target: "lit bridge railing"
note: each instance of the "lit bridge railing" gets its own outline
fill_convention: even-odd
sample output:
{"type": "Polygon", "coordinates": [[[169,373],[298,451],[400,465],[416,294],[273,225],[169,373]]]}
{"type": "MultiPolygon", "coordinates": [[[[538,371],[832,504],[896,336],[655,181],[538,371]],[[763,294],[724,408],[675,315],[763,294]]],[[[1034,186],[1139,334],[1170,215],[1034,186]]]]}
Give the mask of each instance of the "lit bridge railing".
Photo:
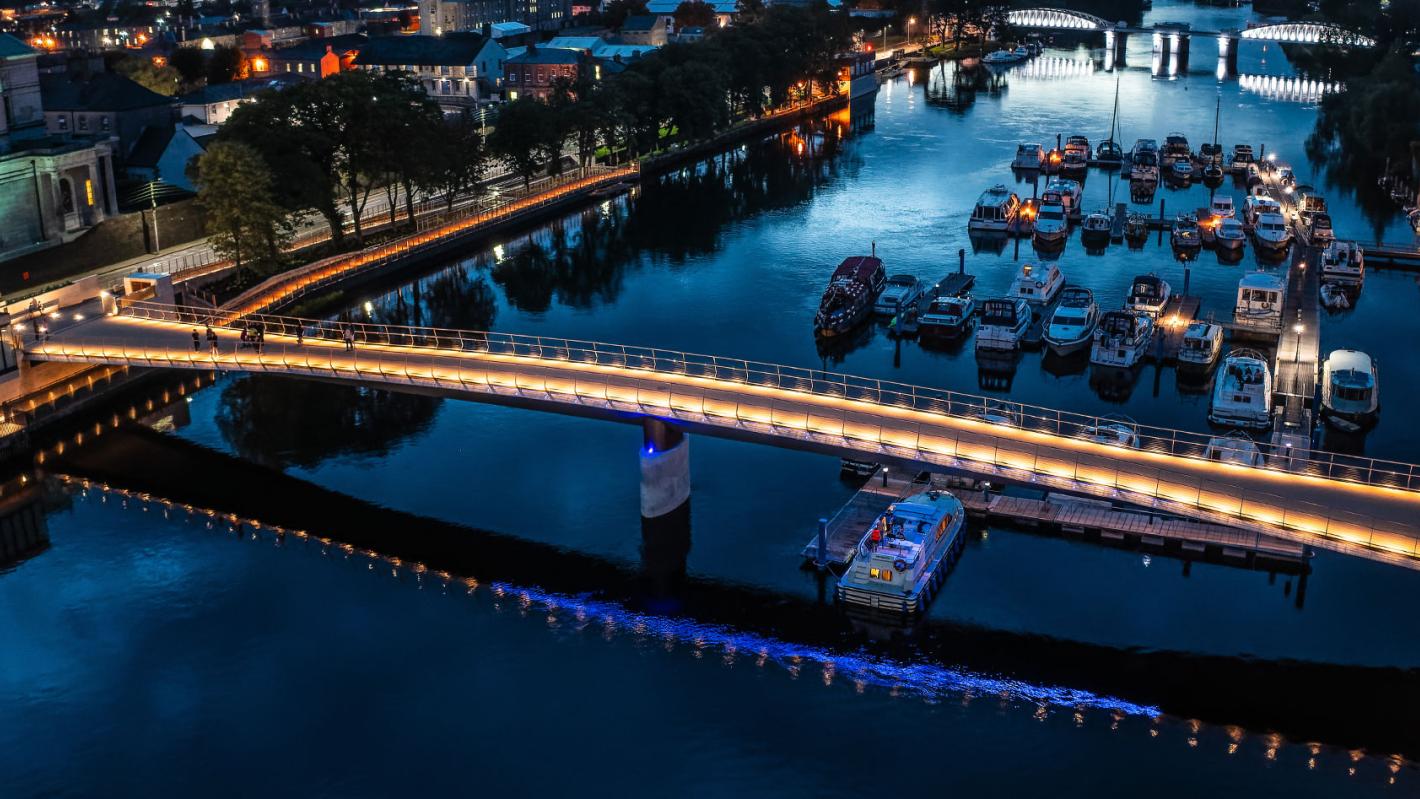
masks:
{"type": "Polygon", "coordinates": [[[1223,523],[1251,523],[1311,544],[1344,551],[1382,553],[1398,560],[1420,557],[1420,466],[1321,452],[1297,454],[1262,443],[1269,465],[1257,469],[1206,461],[1209,435],[1137,424],[1137,447],[1128,449],[1080,439],[1111,419],[952,391],[810,369],[651,348],[512,334],[255,315],[245,318],[273,337],[261,351],[235,348],[235,334],[226,330],[219,355],[191,347],[189,329],[214,321],[209,311],[140,303],[124,309],[124,316],[182,326],[137,324],[116,318],[86,322],[30,349],[34,358],[169,367],[265,372],[392,383],[500,395],[673,418],[714,427],[734,427],[768,435],[992,475],[1082,493],[1132,501],[1223,523]],[[348,329],[356,342],[351,352],[339,345],[348,329]],[[298,329],[306,343],[294,343],[298,329]]]}

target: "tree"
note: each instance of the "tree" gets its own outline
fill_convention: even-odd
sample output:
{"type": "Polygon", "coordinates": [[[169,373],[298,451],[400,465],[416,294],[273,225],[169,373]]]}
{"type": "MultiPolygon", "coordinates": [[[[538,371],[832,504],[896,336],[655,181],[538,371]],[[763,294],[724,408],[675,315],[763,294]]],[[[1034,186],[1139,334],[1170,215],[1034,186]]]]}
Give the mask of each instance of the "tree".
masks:
{"type": "Polygon", "coordinates": [[[207,74],[206,58],[201,50],[194,47],[180,47],[173,51],[168,58],[168,64],[180,73],[184,82],[188,84],[196,84],[204,80],[207,74]]]}
{"type": "Polygon", "coordinates": [[[716,14],[714,6],[701,0],[686,0],[678,5],[673,13],[677,28],[694,27],[708,28],[714,26],[716,21],[716,14]]]}
{"type": "Polygon", "coordinates": [[[115,71],[154,92],[167,96],[175,95],[179,90],[183,81],[182,74],[170,65],[157,66],[148,58],[125,57],[114,65],[115,71]]]}
{"type": "Polygon", "coordinates": [[[488,141],[489,149],[508,164],[509,168],[522,177],[527,188],[532,178],[543,167],[549,150],[548,143],[557,137],[559,128],[555,111],[546,104],[530,97],[524,97],[504,104],[488,141]]]}
{"type": "Polygon", "coordinates": [[[447,209],[451,211],[458,197],[469,192],[479,184],[487,167],[488,156],[478,123],[466,112],[450,122],[440,136],[436,137],[433,158],[433,168],[424,174],[424,188],[443,196],[447,209]]]}
{"type": "Polygon", "coordinates": [[[207,80],[209,84],[222,84],[245,78],[249,75],[245,56],[239,48],[222,46],[211,51],[211,55],[207,62],[207,80]]]}
{"type": "Polygon", "coordinates": [[[274,269],[280,260],[282,247],[289,242],[292,230],[288,214],[274,199],[274,177],[258,152],[243,143],[218,141],[195,161],[195,176],[199,185],[198,202],[206,211],[208,232],[215,252],[233,260],[239,270],[245,266],[256,268],[258,272],[274,269]]]}

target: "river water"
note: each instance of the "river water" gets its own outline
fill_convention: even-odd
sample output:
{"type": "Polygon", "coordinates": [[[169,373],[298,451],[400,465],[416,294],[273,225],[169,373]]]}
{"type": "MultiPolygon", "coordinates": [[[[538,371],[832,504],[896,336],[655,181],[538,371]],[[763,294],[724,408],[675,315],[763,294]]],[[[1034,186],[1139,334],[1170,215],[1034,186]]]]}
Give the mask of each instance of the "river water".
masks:
{"type": "MultiPolygon", "coordinates": [[[[392,556],[432,529],[466,534],[469,549],[430,571],[202,519],[102,492],[50,487],[41,505],[49,548],[0,572],[0,786],[10,795],[304,792],[356,796],[442,788],[512,794],[645,794],[858,795],[874,790],[1084,796],[1115,794],[1405,795],[1416,788],[1414,725],[1420,648],[1414,629],[1420,574],[1321,552],[1305,577],[1175,560],[1003,528],[980,529],[918,631],[856,627],[819,599],[833,588],[798,566],[815,521],[852,495],[834,458],[706,437],[691,440],[693,495],[689,520],[665,542],[643,534],[637,501],[637,427],[501,407],[263,378],[226,378],[190,397],[172,432],[170,499],[203,505],[183,492],[225,473],[221,452],[358,500],[290,488],[324,523],[310,531],[341,541],[376,523],[377,550],[392,556]]],[[[1339,235],[1372,239],[1375,227],[1305,165],[1301,147],[1315,114],[1315,93],[1286,89],[1292,70],[1279,48],[1244,43],[1237,78],[1217,79],[1213,43],[1195,42],[1189,73],[1155,75],[1147,41],[1132,42],[1125,70],[1109,72],[1082,47],[1058,47],[970,98],[954,92],[951,64],[885,84],[870,119],[842,115],[649,182],[639,191],[514,236],[471,246],[464,257],[328,303],[324,311],[370,319],[573,337],[811,365],[1198,430],[1206,429],[1207,386],[1181,385],[1172,368],[1148,366],[1124,382],[1028,353],[1007,376],[980,371],[970,347],[939,352],[892,340],[880,325],[828,350],[815,343],[810,324],[825,277],[843,257],[876,247],[891,271],[940,278],[964,250],[980,296],[1004,291],[1021,261],[1035,259],[1028,240],[998,253],[972,246],[964,222],[981,190],[1005,182],[1016,142],[1107,133],[1118,74],[1122,140],[1183,131],[1195,145],[1211,137],[1216,98],[1222,96],[1221,142],[1265,144],[1330,196],[1339,235]]],[[[1323,347],[1358,347],[1376,356],[1385,372],[1382,422],[1367,435],[1327,446],[1414,461],[1420,429],[1401,414],[1418,377],[1401,367],[1420,322],[1408,313],[1420,291],[1410,273],[1373,270],[1356,310],[1323,317],[1323,347]]],[[[1135,274],[1158,272],[1226,319],[1240,275],[1265,263],[1220,264],[1206,249],[1187,277],[1165,243],[1086,254],[1075,236],[1059,259],[1066,276],[1115,306],[1135,274]]],[[[1197,30],[1239,27],[1249,11],[1158,3],[1146,20],[1188,20],[1197,30]]],[[[261,514],[286,502],[238,480],[201,487],[261,514]]],[[[1207,189],[1159,190],[1170,212],[1207,205],[1207,189]]],[[[1111,199],[1109,175],[1090,172],[1085,208],[1111,199]]]]}

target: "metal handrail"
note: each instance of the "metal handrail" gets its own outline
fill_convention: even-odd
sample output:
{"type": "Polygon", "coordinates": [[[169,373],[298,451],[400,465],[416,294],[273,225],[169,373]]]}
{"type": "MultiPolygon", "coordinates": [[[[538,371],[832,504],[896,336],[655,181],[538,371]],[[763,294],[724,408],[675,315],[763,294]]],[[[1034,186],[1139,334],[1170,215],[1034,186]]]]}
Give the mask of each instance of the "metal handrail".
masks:
{"type": "MultiPolygon", "coordinates": [[[[1204,477],[1122,460],[1101,444],[1063,450],[1056,444],[1009,440],[978,421],[980,429],[943,427],[931,419],[892,413],[895,408],[923,410],[923,402],[946,403],[952,416],[971,411],[968,396],[925,388],[912,395],[901,384],[815,372],[750,362],[643,348],[527,336],[353,323],[348,326],[359,342],[353,351],[331,345],[297,345],[287,337],[299,326],[308,340],[340,340],[347,326],[337,322],[268,316],[262,320],[274,337],[261,351],[238,349],[226,328],[215,355],[200,341],[198,349],[65,339],[39,344],[39,358],[113,362],[164,368],[224,369],[336,377],[542,399],[752,431],[965,470],[1103,497],[1123,499],[1223,523],[1256,522],[1281,535],[1300,533],[1300,541],[1410,565],[1420,556],[1420,539],[1408,525],[1250,488],[1206,472],[1204,477]],[[572,360],[640,372],[715,379],[699,387],[678,380],[650,387],[618,385],[601,374],[558,373],[541,367],[572,360]],[[798,392],[831,388],[865,401],[860,407],[832,407],[715,387],[725,380],[798,392]],[[412,336],[413,347],[399,341],[412,336]]],[[[142,318],[203,324],[204,314],[168,306],[137,306],[124,312],[142,318]]],[[[1075,415],[1054,411],[1050,421],[1060,426],[1075,415]]]]}
{"type": "MultiPolygon", "coordinates": [[[[273,334],[294,336],[298,328],[306,339],[340,342],[348,328],[358,344],[560,361],[575,361],[600,366],[745,384],[978,421],[987,414],[1004,415],[1016,428],[1075,439],[1110,419],[992,397],[807,368],[655,348],[521,334],[315,319],[254,313],[241,319],[244,324],[261,324],[273,334]]],[[[1258,468],[1380,487],[1420,491],[1420,465],[1326,452],[1292,453],[1290,448],[1263,443],[1257,446],[1268,456],[1268,465],[1258,468]]],[[[1171,456],[1204,459],[1212,435],[1142,424],[1135,426],[1139,449],[1171,456]]],[[[124,307],[120,313],[135,318],[227,327],[233,322],[230,315],[205,309],[139,302],[124,307]]]]}

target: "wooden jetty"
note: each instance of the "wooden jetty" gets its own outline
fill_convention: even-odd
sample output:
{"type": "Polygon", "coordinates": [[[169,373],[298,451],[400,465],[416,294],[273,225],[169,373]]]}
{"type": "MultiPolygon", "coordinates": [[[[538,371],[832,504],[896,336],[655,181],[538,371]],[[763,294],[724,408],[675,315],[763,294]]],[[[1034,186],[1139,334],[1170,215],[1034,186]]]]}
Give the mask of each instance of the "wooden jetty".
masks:
{"type": "Polygon", "coordinates": [[[1181,348],[1183,337],[1190,322],[1197,318],[1201,305],[1201,299],[1195,296],[1173,295],[1167,302],[1159,318],[1157,331],[1150,345],[1149,355],[1156,360],[1162,362],[1170,362],[1176,359],[1181,348]]]}
{"type": "Polygon", "coordinates": [[[935,285],[931,293],[932,298],[942,297],[963,296],[974,286],[975,275],[959,271],[947,275],[935,285]]]}
{"type": "Polygon", "coordinates": [[[1118,243],[1124,240],[1126,225],[1128,217],[1128,207],[1126,202],[1117,202],[1111,226],[1110,238],[1112,242],[1118,243]]]}
{"type": "Polygon", "coordinates": [[[1069,285],[1062,286],[1061,291],[1054,300],[1043,306],[1031,306],[1032,319],[1021,339],[1021,348],[1028,351],[1037,351],[1042,348],[1045,329],[1059,302],[1060,296],[1069,285]]]}
{"type": "MultiPolygon", "coordinates": [[[[894,502],[930,487],[954,493],[973,517],[1039,530],[1052,530],[1069,535],[1092,537],[1104,543],[1156,551],[1187,559],[1209,559],[1251,567],[1265,562],[1271,568],[1305,570],[1310,553],[1302,544],[1214,524],[1206,524],[1113,505],[1109,502],[1045,493],[1037,497],[1015,496],[989,492],[981,480],[880,467],[833,517],[821,523],[826,567],[841,568],[849,564],[859,542],[874,520],[894,502]]],[[[809,563],[817,563],[819,534],[815,533],[801,553],[809,563]]]]}

